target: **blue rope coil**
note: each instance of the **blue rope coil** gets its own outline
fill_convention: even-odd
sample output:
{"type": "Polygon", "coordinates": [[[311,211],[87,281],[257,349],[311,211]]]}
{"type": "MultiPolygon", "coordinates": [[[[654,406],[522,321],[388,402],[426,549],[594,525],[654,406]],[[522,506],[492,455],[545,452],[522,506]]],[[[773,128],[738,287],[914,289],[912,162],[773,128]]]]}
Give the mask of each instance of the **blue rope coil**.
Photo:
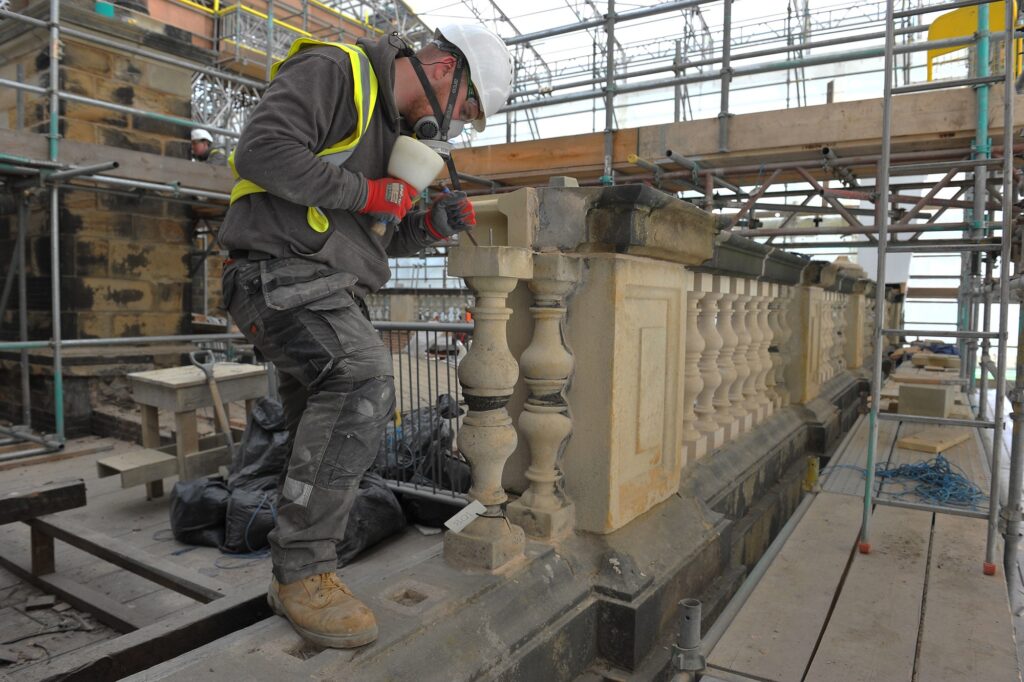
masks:
{"type": "Polygon", "coordinates": [[[892,466],[881,464],[876,465],[875,474],[880,479],[911,487],[901,492],[891,493],[896,497],[915,495],[927,502],[975,509],[982,502],[987,500],[985,493],[965,475],[960,467],[953,464],[939,453],[935,458],[911,464],[903,464],[892,466]]]}
{"type": "MultiPolygon", "coordinates": [[[[897,498],[908,496],[915,496],[927,503],[977,509],[979,504],[988,501],[988,496],[964,474],[963,470],[938,453],[935,458],[914,463],[889,466],[885,464],[876,464],[875,474],[878,479],[888,481],[895,485],[902,485],[906,489],[896,492],[886,492],[897,498]]],[[[830,467],[854,469],[865,475],[866,471],[864,467],[845,464],[837,464],[830,467]]]]}

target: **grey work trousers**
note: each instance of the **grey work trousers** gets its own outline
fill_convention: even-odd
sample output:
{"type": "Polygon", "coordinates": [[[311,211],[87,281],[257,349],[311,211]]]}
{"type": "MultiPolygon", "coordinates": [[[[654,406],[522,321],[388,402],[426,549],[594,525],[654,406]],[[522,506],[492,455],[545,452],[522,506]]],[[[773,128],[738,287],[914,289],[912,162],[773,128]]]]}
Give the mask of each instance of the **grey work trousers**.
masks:
{"type": "Polygon", "coordinates": [[[342,539],[362,476],[375,460],[388,421],[393,415],[395,400],[392,362],[389,352],[349,291],[356,277],[298,257],[257,261],[235,260],[225,266],[222,282],[225,306],[245,337],[279,370],[282,401],[290,432],[291,453],[281,489],[276,525],[269,536],[274,574],[283,585],[337,568],[336,544],[342,539]]]}

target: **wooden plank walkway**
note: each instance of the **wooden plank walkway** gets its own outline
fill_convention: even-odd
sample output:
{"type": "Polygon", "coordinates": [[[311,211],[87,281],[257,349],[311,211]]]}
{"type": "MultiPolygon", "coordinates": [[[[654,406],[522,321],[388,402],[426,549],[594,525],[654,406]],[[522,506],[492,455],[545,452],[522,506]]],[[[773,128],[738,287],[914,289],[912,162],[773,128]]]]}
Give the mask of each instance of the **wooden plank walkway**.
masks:
{"type": "Polygon", "coordinates": [[[822,624],[827,617],[835,594],[840,585],[860,528],[860,502],[852,496],[820,493],[788,541],[710,656],[709,661],[717,668],[742,674],[756,673],[757,677],[774,680],[800,680],[813,654],[822,624]]]}
{"type": "Polygon", "coordinates": [[[923,597],[932,515],[925,512],[879,506],[872,518],[872,554],[856,555],[811,666],[805,679],[809,682],[874,682],[880,680],[912,680],[921,603],[923,597]]]}
{"type": "MultiPolygon", "coordinates": [[[[86,528],[91,536],[111,538],[111,545],[143,562],[152,557],[154,565],[171,571],[175,567],[213,588],[223,584],[224,600],[262,595],[269,580],[271,564],[269,557],[223,555],[217,548],[184,545],[174,540],[169,529],[169,495],[146,501],[142,487],[122,489],[116,478],[97,479],[95,460],[139,447],[133,443],[92,437],[69,442],[68,451],[96,445],[113,445],[113,449],[74,458],[8,469],[0,473],[0,496],[13,490],[28,489],[55,480],[80,477],[86,481],[87,506],[47,517],[49,523],[60,525],[65,518],[69,529],[86,528]]],[[[204,607],[201,603],[58,540],[56,544],[56,575],[61,580],[76,583],[115,602],[142,627],[189,620],[193,611],[204,607]]],[[[113,646],[120,634],[100,625],[95,631],[86,633],[64,633],[31,640],[47,647],[48,655],[13,666],[0,667],[0,680],[9,673],[21,680],[43,679],[66,665],[66,660],[89,661],[92,651],[102,652],[113,646]]],[[[363,555],[356,563],[341,570],[345,576],[377,573],[409,553],[440,550],[440,536],[426,537],[411,529],[363,555]]],[[[30,530],[26,524],[17,523],[0,526],[0,557],[24,565],[28,565],[30,530]]],[[[0,568],[0,589],[23,595],[39,592],[0,568]]],[[[0,628],[9,638],[38,630],[38,619],[20,619],[27,631],[0,628]]],[[[12,601],[0,593],[0,609],[19,606],[24,597],[12,601]]],[[[207,606],[216,606],[222,599],[216,599],[207,606]]],[[[96,624],[92,616],[85,616],[90,624],[96,624]]]]}
{"type": "MultiPolygon", "coordinates": [[[[709,658],[710,673],[769,682],[811,681],[934,682],[969,680],[1020,680],[1012,616],[1009,609],[1005,575],[985,576],[982,571],[987,523],[980,519],[877,505],[872,514],[872,552],[866,556],[855,551],[862,507],[863,477],[853,468],[855,475],[830,476],[813,503],[709,658]]],[[[835,461],[863,465],[866,418],[862,418],[835,461]]],[[[948,455],[951,461],[985,460],[976,437],[948,455]]],[[[889,462],[918,461],[923,454],[890,446],[889,462]]]]}
{"type": "MultiPolygon", "coordinates": [[[[1020,680],[1019,673],[1008,668],[1017,658],[1013,639],[1000,635],[1012,631],[1011,617],[1007,607],[1003,606],[1007,599],[1005,583],[982,574],[978,569],[978,562],[985,549],[986,524],[983,520],[939,514],[935,519],[935,530],[929,567],[930,597],[924,607],[918,680],[1020,680]]],[[[1001,544],[997,556],[1002,557],[1001,544]]]]}

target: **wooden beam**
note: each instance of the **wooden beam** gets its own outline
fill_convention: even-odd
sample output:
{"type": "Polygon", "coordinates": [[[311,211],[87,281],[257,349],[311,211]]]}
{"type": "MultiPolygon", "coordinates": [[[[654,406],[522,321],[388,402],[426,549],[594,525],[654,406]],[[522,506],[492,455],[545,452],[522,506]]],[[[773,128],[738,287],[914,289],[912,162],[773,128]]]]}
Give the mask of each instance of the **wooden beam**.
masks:
{"type": "MultiPolygon", "coordinates": [[[[604,155],[603,149],[604,133],[593,133],[580,135],[484,147],[462,148],[453,151],[453,157],[459,171],[474,175],[482,175],[495,180],[515,180],[516,184],[546,184],[551,176],[566,175],[577,177],[596,177],[602,174],[604,155]]],[[[636,153],[639,128],[616,131],[613,138],[613,167],[617,170],[634,167],[627,160],[629,155],[636,153]]]]}
{"type": "Polygon", "coordinates": [[[27,522],[34,531],[58,539],[142,577],[200,602],[207,603],[224,596],[224,585],[218,581],[202,575],[197,572],[148,553],[138,547],[78,525],[63,518],[52,517],[34,519],[27,522]]]}
{"type": "Polygon", "coordinates": [[[22,491],[11,491],[0,498],[0,525],[25,520],[74,508],[86,506],[86,495],[84,482],[80,479],[52,483],[33,489],[22,491]]]}
{"type": "MultiPolygon", "coordinates": [[[[667,148],[699,162],[704,167],[724,167],[801,160],[822,160],[821,147],[831,146],[840,157],[880,153],[881,98],[772,111],[735,115],[730,122],[730,152],[718,152],[717,119],[713,118],[616,131],[613,165],[626,182],[630,173],[647,173],[628,162],[629,152],[652,161],[665,161],[666,171],[680,168],[664,159],[667,148]]],[[[455,150],[454,155],[459,171],[515,185],[545,184],[551,175],[570,175],[582,180],[596,178],[601,174],[603,133],[591,133],[557,138],[455,150]]],[[[893,99],[893,152],[947,150],[969,151],[975,131],[975,96],[970,89],[906,94],[893,99]]],[[[1015,126],[1024,126],[1024,106],[1014,106],[1015,126]]],[[[1002,94],[993,88],[991,105],[994,111],[1001,110],[1002,94]]],[[[758,173],[728,178],[750,184],[757,183],[758,173]]],[[[874,176],[874,166],[866,165],[855,168],[855,173],[874,176]]],[[[803,181],[796,173],[783,173],[777,181],[803,181]]],[[[811,171],[819,180],[829,176],[822,168],[811,171]]],[[[992,123],[1001,127],[1001,119],[992,123]]]]}
{"type": "Polygon", "coordinates": [[[955,300],[959,293],[957,288],[953,287],[909,287],[907,293],[907,298],[914,299],[932,299],[955,300]]]}
{"type": "Polygon", "coordinates": [[[27,582],[44,591],[55,595],[78,609],[92,613],[99,621],[119,632],[125,633],[135,631],[149,624],[130,608],[123,605],[96,591],[59,574],[36,575],[27,567],[4,554],[0,554],[0,566],[27,582]]]}
{"type": "MultiPolygon", "coordinates": [[[[60,140],[60,163],[72,165],[86,165],[109,161],[117,161],[120,167],[101,173],[114,177],[164,184],[179,184],[186,187],[221,193],[230,193],[233,181],[230,169],[191,161],[108,146],[67,140],[60,140]]],[[[48,159],[48,142],[44,135],[26,132],[0,129],[0,149],[3,153],[28,159],[42,161],[48,159]]]]}
{"type": "Polygon", "coordinates": [[[266,583],[248,584],[245,589],[205,605],[180,611],[158,622],[120,637],[66,654],[55,660],[49,667],[54,671],[48,679],[70,682],[101,682],[118,680],[188,652],[231,633],[249,626],[271,615],[266,596],[266,583]]]}

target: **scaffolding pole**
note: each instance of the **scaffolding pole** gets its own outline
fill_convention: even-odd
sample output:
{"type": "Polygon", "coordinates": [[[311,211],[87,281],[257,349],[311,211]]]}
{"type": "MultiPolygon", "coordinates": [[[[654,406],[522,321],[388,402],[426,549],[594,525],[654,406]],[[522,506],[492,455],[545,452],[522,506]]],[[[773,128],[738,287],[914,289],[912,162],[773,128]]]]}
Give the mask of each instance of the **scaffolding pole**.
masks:
{"type": "Polygon", "coordinates": [[[886,0],[886,7],[883,91],[882,130],[881,137],[882,147],[876,184],[878,199],[876,204],[878,231],[876,270],[874,338],[874,350],[866,466],[862,525],[858,547],[860,552],[866,554],[870,552],[870,522],[875,469],[875,457],[878,440],[879,405],[881,400],[882,362],[885,350],[883,330],[885,326],[886,252],[890,219],[889,202],[889,166],[891,162],[892,78],[894,58],[895,27],[893,22],[894,0],[886,0]]]}
{"type": "MultiPolygon", "coordinates": [[[[994,412],[996,427],[993,432],[988,529],[984,570],[986,574],[995,574],[996,537],[998,532],[1000,478],[1006,384],[1011,248],[1013,220],[1012,214],[1013,184],[1013,155],[1003,152],[1002,226],[1000,235],[1002,246],[999,267],[1000,306],[998,351],[996,377],[996,402],[994,412]]],[[[1009,533],[1020,533],[1021,461],[1020,442],[1019,436],[1011,453],[1011,470],[1006,511],[1013,517],[1008,524],[1005,549],[1004,568],[1010,594],[1014,595],[1017,591],[1009,587],[1009,576],[1016,573],[1005,569],[1016,566],[1016,554],[1019,538],[1009,533]],[[1008,555],[1012,547],[1013,556],[1008,555]]],[[[1016,42],[1009,33],[1004,40],[1004,82],[1003,129],[1004,149],[1013,140],[1014,70],[1016,63],[1016,42]]],[[[1013,10],[1016,3],[1004,2],[1006,27],[1013,26],[1013,10]]],[[[1020,413],[1020,395],[1014,391],[1014,413],[1020,413]]],[[[1021,356],[1018,347],[1018,367],[1021,356]]],[[[1014,433],[1020,430],[1015,423],[1014,433]]],[[[1019,374],[1016,381],[1021,382],[1019,374]]]]}
{"type": "MultiPolygon", "coordinates": [[[[54,183],[50,188],[50,263],[51,303],[53,351],[54,413],[56,441],[62,448],[65,442],[64,403],[60,308],[61,304],[60,285],[60,242],[59,187],[54,183]]],[[[59,78],[60,42],[59,9],[60,5],[58,0],[51,0],[50,7],[49,82],[50,87],[49,100],[50,107],[49,136],[49,162],[58,163],[60,82],[59,78]]]]}

